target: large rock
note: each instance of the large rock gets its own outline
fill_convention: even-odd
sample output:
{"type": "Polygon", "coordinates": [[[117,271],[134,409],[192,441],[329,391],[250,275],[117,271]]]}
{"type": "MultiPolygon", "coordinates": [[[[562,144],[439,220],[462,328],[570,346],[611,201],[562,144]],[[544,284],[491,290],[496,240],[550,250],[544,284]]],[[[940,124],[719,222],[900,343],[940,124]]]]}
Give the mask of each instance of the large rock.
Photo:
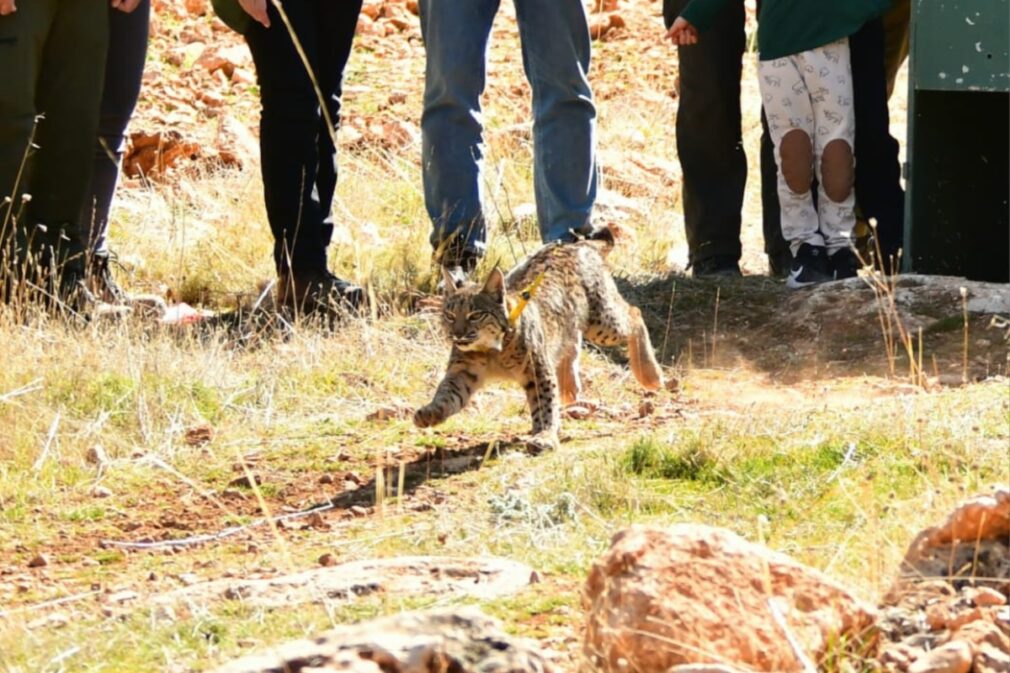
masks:
{"type": "Polygon", "coordinates": [[[665,529],[634,526],[615,535],[609,551],[592,567],[586,587],[587,619],[583,653],[602,671],[617,673],[663,673],[681,664],[720,664],[761,671],[799,671],[824,655],[829,643],[845,637],[854,644],[863,639],[875,621],[875,610],[837,583],[817,571],[723,529],[694,525],[680,525],[665,529]]]}
{"type": "Polygon", "coordinates": [[[951,654],[959,647],[962,654],[966,646],[974,653],[971,666],[974,673],[1010,672],[1010,618],[1006,605],[1010,588],[1010,488],[998,487],[990,494],[971,498],[954,509],[941,524],[923,530],[914,537],[902,562],[899,577],[885,598],[879,629],[883,642],[878,659],[887,671],[932,671],[946,661],[963,666],[964,657],[951,654]]]}
{"type": "Polygon", "coordinates": [[[499,624],[476,609],[464,609],[450,612],[408,613],[389,618],[331,630],[315,638],[288,643],[267,653],[246,657],[218,669],[216,673],[275,673],[305,671],[316,673],[539,673],[549,673],[551,668],[536,647],[505,635],[499,624]]]}
{"type": "Polygon", "coordinates": [[[901,566],[901,575],[894,591],[901,592],[910,584],[929,578],[946,578],[957,586],[968,581],[990,584],[1006,592],[1010,573],[1010,489],[1000,486],[990,495],[982,495],[966,501],[956,508],[941,525],[928,528],[919,533],[910,545],[901,566]],[[973,570],[966,574],[963,569],[970,566],[973,570]]]}

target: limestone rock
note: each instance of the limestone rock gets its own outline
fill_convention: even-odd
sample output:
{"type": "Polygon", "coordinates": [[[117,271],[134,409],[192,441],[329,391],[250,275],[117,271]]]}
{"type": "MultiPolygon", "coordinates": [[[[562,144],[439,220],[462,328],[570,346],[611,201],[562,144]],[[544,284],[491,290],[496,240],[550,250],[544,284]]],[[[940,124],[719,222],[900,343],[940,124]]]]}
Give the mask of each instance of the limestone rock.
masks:
{"type": "Polygon", "coordinates": [[[900,580],[891,593],[898,594],[907,591],[910,584],[918,582],[922,578],[949,577],[956,587],[969,578],[1004,578],[1003,582],[993,588],[1006,592],[1010,585],[1005,579],[1010,576],[1010,488],[997,487],[992,494],[975,497],[963,503],[951,513],[943,524],[926,529],[919,533],[910,545],[902,563],[900,580]],[[965,567],[973,567],[972,571],[964,575],[965,567]]]}
{"type": "Polygon", "coordinates": [[[312,639],[287,643],[265,653],[244,658],[219,668],[216,673],[264,673],[280,671],[311,671],[315,673],[374,673],[437,673],[448,671],[455,673],[550,673],[551,667],[538,651],[538,647],[507,636],[496,621],[473,608],[454,611],[409,613],[357,625],[337,628],[312,639]]]}
{"type": "Polygon", "coordinates": [[[609,673],[623,673],[627,671],[664,672],[683,664],[729,665],[756,671],[799,671],[804,667],[788,639],[793,638],[804,656],[816,661],[824,654],[829,642],[844,637],[856,643],[874,623],[875,611],[837,583],[786,556],[747,541],[724,529],[684,524],[665,529],[636,526],[617,533],[608,552],[592,567],[584,594],[588,616],[583,651],[599,670],[609,673]],[[789,633],[778,625],[774,612],[778,612],[789,633]]]}
{"type": "Polygon", "coordinates": [[[912,664],[908,669],[908,673],[968,673],[972,666],[973,658],[972,647],[963,641],[955,640],[927,653],[912,664]]]}

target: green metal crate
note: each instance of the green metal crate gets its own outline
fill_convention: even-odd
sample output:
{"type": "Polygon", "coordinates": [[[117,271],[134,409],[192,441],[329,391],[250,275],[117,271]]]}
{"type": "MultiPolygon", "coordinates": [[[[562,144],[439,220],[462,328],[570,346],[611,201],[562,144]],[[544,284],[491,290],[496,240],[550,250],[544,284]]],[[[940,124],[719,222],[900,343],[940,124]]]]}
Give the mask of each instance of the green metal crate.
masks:
{"type": "Polygon", "coordinates": [[[913,0],[909,82],[906,227],[904,257],[906,270],[961,276],[1010,283],[1010,64],[1010,0],[913,0]]]}

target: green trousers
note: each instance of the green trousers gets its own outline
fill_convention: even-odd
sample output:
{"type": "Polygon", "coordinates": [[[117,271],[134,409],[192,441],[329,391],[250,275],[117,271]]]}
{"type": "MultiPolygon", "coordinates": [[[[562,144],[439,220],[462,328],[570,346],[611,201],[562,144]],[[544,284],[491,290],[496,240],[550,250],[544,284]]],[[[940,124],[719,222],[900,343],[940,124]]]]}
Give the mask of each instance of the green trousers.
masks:
{"type": "Polygon", "coordinates": [[[96,138],[108,38],[108,2],[101,0],[26,0],[17,3],[17,12],[0,18],[0,199],[11,197],[11,204],[0,206],[1,241],[16,240],[20,258],[26,245],[34,253],[58,253],[56,263],[84,255],[84,239],[77,223],[87,193],[96,138]],[[25,157],[34,126],[34,149],[25,157]],[[23,205],[22,194],[30,195],[30,201],[23,205]]]}

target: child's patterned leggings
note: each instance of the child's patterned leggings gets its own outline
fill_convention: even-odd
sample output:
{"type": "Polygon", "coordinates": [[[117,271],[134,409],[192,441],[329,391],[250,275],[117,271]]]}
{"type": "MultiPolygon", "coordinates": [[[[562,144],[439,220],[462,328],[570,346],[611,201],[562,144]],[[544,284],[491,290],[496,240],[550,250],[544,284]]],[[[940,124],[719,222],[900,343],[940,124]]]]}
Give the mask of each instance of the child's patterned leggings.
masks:
{"type": "Polygon", "coordinates": [[[794,256],[802,243],[827,247],[829,254],[849,246],[854,223],[854,167],[853,144],[855,127],[849,46],[846,38],[821,47],[775,60],[759,61],[760,89],[778,164],[778,191],[781,207],[781,224],[784,237],[789,241],[794,256]],[[818,182],[817,204],[815,209],[811,188],[815,175],[818,182]]]}

